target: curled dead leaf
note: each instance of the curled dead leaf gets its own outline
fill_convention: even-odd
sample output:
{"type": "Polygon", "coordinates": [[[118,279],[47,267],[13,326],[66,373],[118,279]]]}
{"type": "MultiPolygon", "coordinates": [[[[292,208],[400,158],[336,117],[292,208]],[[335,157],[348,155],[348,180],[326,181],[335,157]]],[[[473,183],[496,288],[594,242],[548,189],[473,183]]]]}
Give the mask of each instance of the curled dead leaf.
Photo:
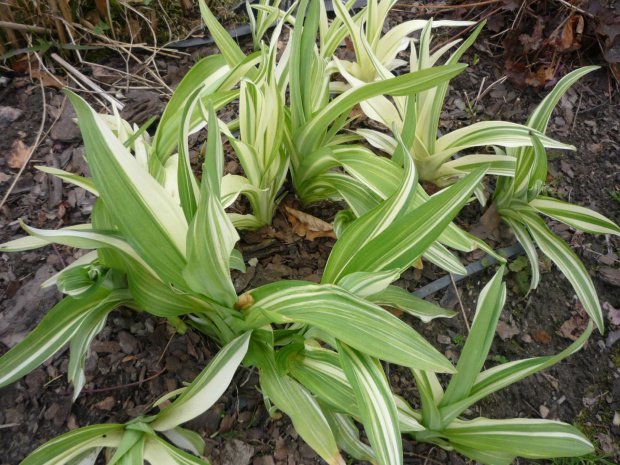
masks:
{"type": "Polygon", "coordinates": [[[292,232],[311,241],[320,237],[328,237],[336,239],[333,229],[333,225],[313,216],[286,206],[285,205],[285,210],[292,227],[292,232]]]}
{"type": "Polygon", "coordinates": [[[562,31],[561,38],[561,47],[563,51],[576,50],[581,47],[581,38],[584,27],[584,20],[581,15],[574,16],[567,22],[562,31]]]}
{"type": "Polygon", "coordinates": [[[238,302],[234,305],[234,309],[240,311],[244,310],[248,308],[254,304],[254,300],[252,296],[248,293],[245,293],[240,296],[238,302]]]}

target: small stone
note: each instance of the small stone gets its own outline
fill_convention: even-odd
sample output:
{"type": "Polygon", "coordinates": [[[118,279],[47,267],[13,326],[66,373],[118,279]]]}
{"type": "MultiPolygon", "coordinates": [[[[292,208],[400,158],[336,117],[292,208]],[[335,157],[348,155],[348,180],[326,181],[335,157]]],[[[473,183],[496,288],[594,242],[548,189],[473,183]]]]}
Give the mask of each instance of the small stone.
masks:
{"type": "Polygon", "coordinates": [[[452,341],[450,337],[446,335],[442,334],[438,335],[437,339],[440,344],[448,345],[452,343],[452,341]]]}
{"type": "Polygon", "coordinates": [[[0,126],[8,125],[22,116],[23,111],[16,108],[5,106],[0,106],[0,126]]]}
{"type": "Polygon", "coordinates": [[[109,396],[102,401],[96,404],[96,407],[102,410],[108,411],[112,409],[116,403],[116,401],[114,397],[113,396],[109,396]]]}
{"type": "Polygon", "coordinates": [[[613,418],[612,423],[615,426],[620,426],[620,412],[616,411],[613,418]]]}
{"type": "Polygon", "coordinates": [[[254,257],[248,261],[249,266],[256,267],[258,264],[258,258],[254,257]]]}
{"type": "Polygon", "coordinates": [[[550,410],[549,408],[544,405],[542,405],[539,407],[539,411],[542,418],[544,419],[548,417],[550,410]]]}
{"type": "Polygon", "coordinates": [[[131,354],[136,353],[139,344],[137,339],[126,331],[121,331],[118,336],[119,336],[119,341],[122,352],[126,354],[131,354]]]}

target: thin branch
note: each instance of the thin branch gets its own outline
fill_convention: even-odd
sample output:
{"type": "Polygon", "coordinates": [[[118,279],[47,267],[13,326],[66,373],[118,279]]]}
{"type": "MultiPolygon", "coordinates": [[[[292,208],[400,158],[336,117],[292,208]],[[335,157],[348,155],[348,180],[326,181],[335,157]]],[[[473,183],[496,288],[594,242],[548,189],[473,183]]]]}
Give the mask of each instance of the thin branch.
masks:
{"type": "Polygon", "coordinates": [[[120,111],[124,108],[124,104],[113,98],[100,87],[93,82],[83,74],[59,56],[55,53],[51,53],[51,57],[68,71],[85,84],[92,89],[103,98],[112,104],[120,111]]]}

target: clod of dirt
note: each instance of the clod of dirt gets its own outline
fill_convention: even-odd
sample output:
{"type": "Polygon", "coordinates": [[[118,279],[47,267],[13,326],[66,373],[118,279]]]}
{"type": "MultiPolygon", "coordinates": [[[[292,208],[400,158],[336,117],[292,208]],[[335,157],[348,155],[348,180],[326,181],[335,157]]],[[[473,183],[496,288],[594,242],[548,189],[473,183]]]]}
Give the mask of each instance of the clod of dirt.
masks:
{"type": "Polygon", "coordinates": [[[220,455],[214,462],[214,465],[248,465],[250,462],[254,453],[254,448],[250,445],[236,439],[232,439],[225,442],[221,450],[220,455]]]}
{"type": "Polygon", "coordinates": [[[80,137],[81,133],[74,120],[77,116],[72,106],[66,103],[65,104],[62,113],[58,121],[51,131],[50,135],[53,140],[61,142],[67,142],[75,140],[80,137]]]}
{"type": "Polygon", "coordinates": [[[496,331],[500,338],[504,341],[513,337],[516,335],[520,334],[520,329],[515,326],[514,321],[510,324],[504,321],[500,320],[497,325],[496,331]]]}

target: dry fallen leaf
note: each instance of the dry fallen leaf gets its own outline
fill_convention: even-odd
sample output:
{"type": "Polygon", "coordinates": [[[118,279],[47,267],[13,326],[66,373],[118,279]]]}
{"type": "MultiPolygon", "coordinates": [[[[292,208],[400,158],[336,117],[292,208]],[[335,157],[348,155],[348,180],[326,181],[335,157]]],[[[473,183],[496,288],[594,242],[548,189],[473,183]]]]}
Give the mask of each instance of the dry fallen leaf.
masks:
{"type": "Polygon", "coordinates": [[[31,147],[24,144],[22,140],[16,139],[13,143],[11,151],[8,156],[7,163],[10,168],[15,168],[19,169],[25,164],[28,158],[30,151],[31,147]]]}
{"type": "Polygon", "coordinates": [[[488,238],[492,232],[499,228],[502,222],[500,215],[497,212],[497,208],[496,203],[492,203],[491,205],[481,217],[477,223],[473,225],[469,233],[483,240],[488,238]]]}
{"type": "Polygon", "coordinates": [[[587,315],[581,303],[577,302],[577,311],[573,312],[573,316],[568,320],[563,323],[559,331],[555,332],[560,336],[575,341],[586,329],[588,321],[587,315]]]}
{"type": "Polygon", "coordinates": [[[535,331],[534,330],[533,335],[535,341],[542,344],[546,344],[550,342],[552,338],[547,332],[543,331],[535,331]]]}
{"type": "Polygon", "coordinates": [[[569,20],[563,29],[561,36],[561,48],[566,51],[579,49],[581,46],[580,42],[584,27],[584,21],[582,16],[576,15],[569,20]]]}
{"type": "Polygon", "coordinates": [[[32,79],[40,80],[44,87],[54,87],[58,89],[62,89],[67,86],[67,81],[65,77],[59,76],[53,76],[47,72],[37,68],[37,69],[32,70],[31,75],[32,79]]]}
{"type": "Polygon", "coordinates": [[[313,216],[286,206],[285,207],[286,213],[292,226],[292,232],[311,241],[320,237],[328,237],[336,239],[336,237],[332,225],[320,219],[313,216]]]}
{"type": "Polygon", "coordinates": [[[248,308],[254,304],[254,300],[252,296],[248,293],[245,293],[240,296],[238,301],[234,304],[234,309],[240,311],[244,310],[248,308]]]}

